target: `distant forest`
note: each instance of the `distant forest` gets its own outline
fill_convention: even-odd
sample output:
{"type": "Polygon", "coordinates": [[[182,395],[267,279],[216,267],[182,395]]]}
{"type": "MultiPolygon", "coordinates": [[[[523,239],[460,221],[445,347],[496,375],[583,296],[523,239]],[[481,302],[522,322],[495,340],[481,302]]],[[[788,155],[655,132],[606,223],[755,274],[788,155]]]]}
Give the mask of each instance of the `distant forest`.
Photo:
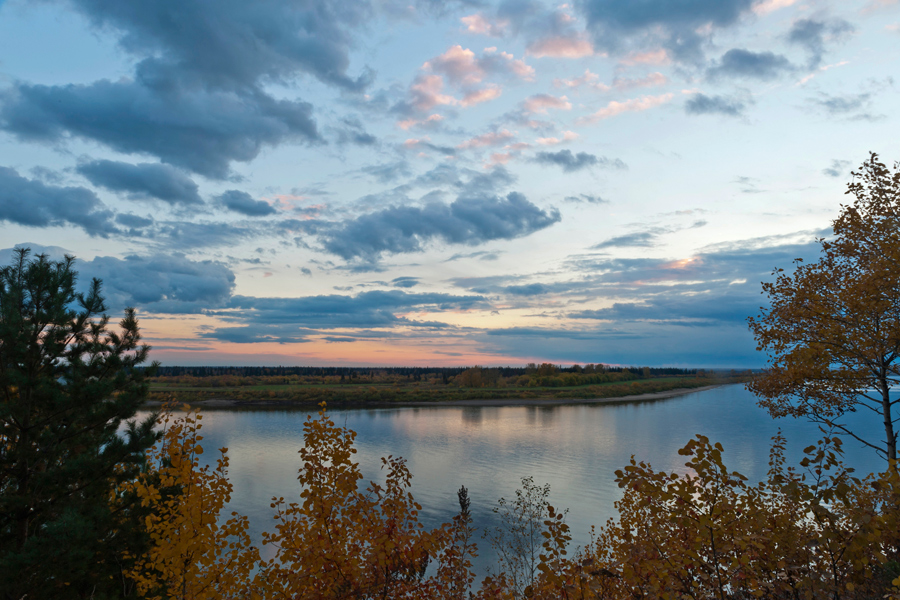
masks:
{"type": "MultiPolygon", "coordinates": [[[[306,377],[344,377],[350,379],[362,378],[367,379],[389,376],[399,376],[414,379],[437,375],[443,378],[454,377],[474,367],[350,367],[336,366],[322,367],[304,366],[296,367],[274,366],[158,366],[155,374],[159,377],[216,377],[227,376],[260,377],[270,376],[283,377],[295,376],[306,377]]],[[[500,376],[505,378],[536,374],[543,370],[546,374],[555,373],[630,373],[638,377],[683,376],[695,376],[704,369],[661,368],[647,367],[616,367],[602,364],[574,365],[567,367],[546,363],[539,365],[532,363],[522,367],[495,367],[490,369],[498,371],[500,376]]]]}

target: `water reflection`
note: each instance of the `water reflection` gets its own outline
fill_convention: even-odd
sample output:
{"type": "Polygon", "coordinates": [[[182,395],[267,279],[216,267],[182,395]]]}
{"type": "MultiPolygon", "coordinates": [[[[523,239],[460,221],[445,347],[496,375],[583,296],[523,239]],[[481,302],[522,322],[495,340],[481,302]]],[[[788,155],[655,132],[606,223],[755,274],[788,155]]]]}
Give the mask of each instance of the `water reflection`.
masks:
{"type": "MultiPolygon", "coordinates": [[[[450,519],[457,510],[456,492],[460,485],[468,487],[476,524],[483,527],[493,522],[491,510],[499,497],[512,497],[523,476],[532,476],[536,484],[551,483],[553,505],[568,508],[574,544],[587,543],[590,525],[600,525],[615,515],[614,502],[620,497],[614,474],[634,455],[659,469],[685,471],[684,460],[676,451],[698,432],[724,444],[726,465],[757,481],[766,475],[770,437],[782,426],[789,441],[789,460],[798,461],[801,449],[821,436],[815,425],[795,420],[772,421],[742,386],[729,386],[664,401],[592,405],[497,407],[430,407],[332,411],[334,421],[357,431],[358,460],[366,480],[383,481],[380,457],[390,455],[406,457],[413,476],[413,494],[423,507],[422,518],[430,527],[450,519]]],[[[230,508],[249,516],[255,538],[271,526],[271,497],[298,498],[297,470],[306,411],[263,410],[209,410],[203,420],[204,460],[215,461],[215,448],[226,447],[231,460],[230,477],[235,487],[230,508]]],[[[875,454],[847,441],[846,459],[859,470],[866,473],[882,466],[875,454]]],[[[857,427],[878,427],[877,418],[859,414],[851,416],[857,427]]],[[[481,560],[490,560],[489,553],[483,551],[481,560]]]]}

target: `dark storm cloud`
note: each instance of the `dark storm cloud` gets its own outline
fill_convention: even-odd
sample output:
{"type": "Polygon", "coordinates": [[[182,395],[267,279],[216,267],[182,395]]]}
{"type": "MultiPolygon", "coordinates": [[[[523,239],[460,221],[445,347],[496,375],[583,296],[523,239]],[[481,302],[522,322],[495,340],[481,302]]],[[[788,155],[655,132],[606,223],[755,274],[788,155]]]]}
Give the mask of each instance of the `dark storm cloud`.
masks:
{"type": "Polygon", "coordinates": [[[230,343],[246,344],[251,343],[275,343],[286,344],[303,343],[313,341],[308,338],[308,334],[315,334],[315,331],[302,330],[298,329],[294,330],[290,328],[279,325],[251,324],[251,325],[232,327],[218,327],[212,330],[198,333],[198,337],[205,339],[213,339],[230,343]]]}
{"type": "Polygon", "coordinates": [[[404,276],[396,278],[391,281],[391,285],[395,287],[402,288],[410,288],[414,287],[419,284],[419,278],[415,277],[404,276]]]}
{"type": "Polygon", "coordinates": [[[722,96],[708,96],[701,93],[696,93],[689,98],[685,105],[685,110],[687,114],[697,115],[712,114],[717,114],[736,117],[742,116],[747,105],[742,101],[732,97],[722,96]]]}
{"type": "MultiPolygon", "coordinates": [[[[0,126],[22,140],[52,143],[75,137],[94,140],[120,152],[150,154],[165,162],[214,178],[227,178],[231,161],[249,162],[265,147],[291,142],[320,142],[311,104],[296,100],[278,100],[264,91],[266,83],[291,83],[305,73],[343,91],[358,92],[367,86],[373,75],[365,68],[356,78],[347,74],[354,28],[371,21],[374,8],[367,2],[338,3],[312,0],[248,2],[233,0],[212,3],[200,0],[145,2],[121,2],[114,0],[74,0],[69,3],[85,15],[98,30],[117,36],[120,47],[138,60],[131,79],[51,86],[18,83],[0,99],[0,126]]],[[[375,141],[368,133],[345,123],[344,136],[353,143],[369,144],[375,141]]]]}
{"type": "Polygon", "coordinates": [[[31,180],[21,176],[13,169],[0,166],[0,220],[30,227],[43,227],[72,225],[80,227],[89,235],[105,237],[119,231],[113,223],[114,213],[104,205],[93,191],[82,187],[64,187],[49,185],[37,180],[31,180]]]}
{"type": "Polygon", "coordinates": [[[811,102],[825,110],[828,115],[835,116],[840,116],[851,115],[851,113],[858,113],[852,118],[869,119],[875,118],[867,113],[857,112],[866,108],[870,105],[872,94],[868,93],[833,95],[822,93],[818,98],[811,99],[811,102]]]}
{"type": "Polygon", "coordinates": [[[735,48],[728,51],[723,55],[716,65],[707,70],[707,76],[712,80],[727,78],[747,78],[765,81],[774,79],[786,72],[792,71],[794,68],[786,57],[768,51],[760,52],[754,52],[744,49],[735,48]]]}
{"type": "Polygon", "coordinates": [[[198,248],[233,247],[236,243],[271,233],[246,223],[172,221],[157,222],[153,230],[146,233],[146,237],[161,247],[173,250],[184,250],[198,248]]]}
{"type": "Polygon", "coordinates": [[[822,173],[831,177],[841,177],[847,175],[849,172],[850,161],[834,159],[830,167],[823,169],[822,173]]]}
{"type": "Polygon", "coordinates": [[[202,203],[196,182],[182,172],[168,165],[149,163],[132,164],[107,160],[95,160],[77,166],[76,170],[93,184],[117,192],[125,192],[131,200],[156,199],[173,204],[189,205],[202,203]]]}
{"type": "Polygon", "coordinates": [[[527,235],[550,226],[561,219],[557,209],[542,210],[527,200],[521,193],[513,192],[504,197],[461,197],[449,205],[436,202],[420,207],[410,206],[394,206],[356,218],[325,234],[323,244],[326,250],[348,260],[355,259],[374,261],[383,253],[405,253],[422,251],[427,243],[433,240],[439,240],[449,244],[462,244],[473,245],[497,239],[511,239],[527,235]]]}
{"type": "Polygon", "coordinates": [[[567,202],[578,203],[598,204],[602,204],[609,203],[609,201],[599,196],[592,195],[588,194],[580,194],[577,196],[566,196],[563,200],[567,202]]]}
{"type": "Polygon", "coordinates": [[[694,61],[702,58],[702,38],[696,31],[708,24],[718,28],[734,25],[742,16],[750,11],[755,0],[691,0],[674,2],[670,0],[648,0],[641,2],[623,2],[619,0],[581,0],[576,5],[584,15],[596,45],[607,50],[619,51],[628,38],[655,38],[667,48],[676,59],[694,61]]]}
{"type": "Polygon", "coordinates": [[[143,256],[131,255],[122,259],[111,257],[97,257],[90,261],[83,262],[79,261],[76,265],[83,281],[89,281],[93,276],[102,279],[104,292],[111,307],[119,310],[126,306],[138,307],[152,312],[167,313],[196,313],[225,304],[231,296],[234,287],[235,277],[232,271],[222,264],[214,261],[195,261],[178,254],[171,255],[143,256]]]}
{"type": "Polygon", "coordinates": [[[652,247],[656,245],[659,235],[670,232],[669,230],[660,228],[655,228],[651,230],[616,236],[589,247],[594,250],[617,247],[652,247]]]}
{"type": "Polygon", "coordinates": [[[170,90],[138,79],[131,81],[101,81],[88,85],[46,86],[21,84],[0,96],[0,126],[21,140],[56,143],[70,136],[94,140],[120,152],[150,154],[167,163],[188,169],[211,178],[228,177],[230,161],[247,162],[256,157],[262,148],[296,140],[314,142],[320,138],[311,116],[312,106],[306,103],[275,99],[259,90],[226,91],[176,87],[170,90]]]}
{"type": "Polygon", "coordinates": [[[416,309],[425,309],[433,311],[462,310],[485,306],[485,299],[481,296],[459,296],[437,293],[414,294],[397,290],[364,292],[355,296],[341,295],[326,295],[295,298],[261,298],[242,296],[233,296],[225,307],[231,310],[215,311],[210,313],[225,319],[250,324],[278,325],[328,329],[350,327],[386,328],[400,325],[431,328],[442,328],[447,326],[442,323],[416,321],[396,314],[416,309]]]}
{"type": "Polygon", "coordinates": [[[566,149],[556,152],[538,152],[535,157],[535,161],[542,164],[561,166],[564,172],[574,172],[583,169],[595,166],[618,169],[626,169],[627,167],[624,162],[619,159],[611,159],[604,157],[598,157],[595,155],[584,152],[573,154],[571,150],[566,149]]]}
{"type": "Polygon", "coordinates": [[[275,81],[294,78],[299,73],[310,74],[327,84],[349,90],[359,90],[367,84],[371,76],[367,71],[355,78],[348,76],[349,51],[353,43],[352,29],[367,22],[374,15],[370,2],[335,3],[328,0],[261,0],[250,3],[240,0],[222,0],[212,3],[201,0],[165,0],[150,2],[121,2],[117,0],[70,0],[71,4],[99,28],[118,34],[120,47],[149,64],[145,68],[168,72],[215,87],[232,88],[254,85],[264,78],[275,81]]]}
{"type": "Polygon", "coordinates": [[[123,214],[121,213],[116,215],[115,220],[118,223],[133,229],[140,229],[148,227],[153,224],[153,220],[150,218],[146,218],[131,214],[123,214]]]}
{"type": "Polygon", "coordinates": [[[248,193],[237,190],[229,190],[216,197],[216,201],[218,205],[228,210],[252,217],[259,216],[268,216],[277,212],[275,208],[265,201],[253,199],[248,193]]]}
{"type": "Polygon", "coordinates": [[[397,162],[372,165],[361,168],[361,171],[372,177],[380,183],[389,183],[395,181],[400,178],[409,176],[411,172],[409,168],[409,164],[405,161],[397,161],[397,162]]]}
{"type": "Polygon", "coordinates": [[[801,19],[793,23],[787,37],[789,43],[805,48],[809,54],[809,68],[813,69],[819,66],[826,51],[826,42],[838,42],[852,34],[856,30],[853,25],[842,19],[825,20],[809,19],[801,19]]]}
{"type": "Polygon", "coordinates": [[[550,290],[544,284],[536,283],[531,283],[533,284],[507,286],[504,290],[509,294],[517,296],[534,296],[546,294],[550,290]]]}

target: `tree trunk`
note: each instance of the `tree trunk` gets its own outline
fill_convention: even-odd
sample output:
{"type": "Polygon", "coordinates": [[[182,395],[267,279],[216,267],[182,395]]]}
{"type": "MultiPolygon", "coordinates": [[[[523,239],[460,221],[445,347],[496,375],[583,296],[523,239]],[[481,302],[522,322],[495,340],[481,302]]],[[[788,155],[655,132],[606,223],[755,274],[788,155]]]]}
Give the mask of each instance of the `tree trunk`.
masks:
{"type": "MultiPolygon", "coordinates": [[[[891,406],[891,402],[889,394],[889,387],[886,376],[882,376],[880,379],[882,399],[882,412],[886,438],[886,451],[888,461],[897,461],[897,446],[896,433],[893,424],[891,406]]],[[[896,470],[897,466],[895,462],[892,467],[896,470]]]]}

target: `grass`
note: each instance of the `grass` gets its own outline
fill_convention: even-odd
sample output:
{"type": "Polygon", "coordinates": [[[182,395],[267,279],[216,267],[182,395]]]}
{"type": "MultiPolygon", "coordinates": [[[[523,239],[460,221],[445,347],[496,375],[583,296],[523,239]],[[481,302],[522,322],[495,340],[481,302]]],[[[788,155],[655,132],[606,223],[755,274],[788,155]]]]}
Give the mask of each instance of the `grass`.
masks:
{"type": "Polygon", "coordinates": [[[331,406],[380,406],[398,403],[417,402],[437,403],[464,400],[495,399],[572,399],[612,398],[685,388],[692,388],[743,381],[740,377],[662,377],[624,382],[613,382],[561,387],[534,387],[464,388],[451,385],[406,383],[356,384],[297,384],[251,385],[236,387],[205,387],[151,384],[150,401],[202,402],[206,400],[229,400],[240,406],[267,405],[285,405],[314,406],[324,401],[331,406]]]}

